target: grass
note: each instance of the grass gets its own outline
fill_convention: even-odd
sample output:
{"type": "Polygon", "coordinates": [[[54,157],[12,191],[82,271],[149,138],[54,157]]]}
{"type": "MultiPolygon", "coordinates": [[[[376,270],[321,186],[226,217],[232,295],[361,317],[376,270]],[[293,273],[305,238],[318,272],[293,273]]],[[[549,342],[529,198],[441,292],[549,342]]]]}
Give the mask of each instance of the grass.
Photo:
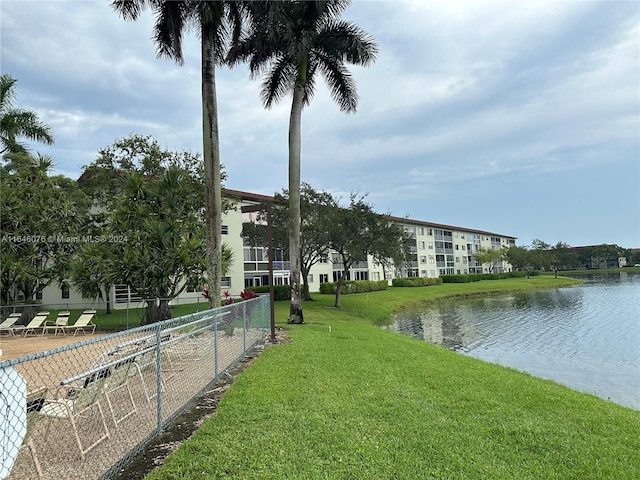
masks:
{"type": "MultiPolygon", "coordinates": [[[[640,413],[532,376],[470,358],[424,342],[376,328],[372,325],[401,305],[455,295],[478,294],[483,291],[543,288],[566,283],[567,279],[536,278],[399,289],[342,297],[344,309],[332,309],[333,297],[315,294],[316,301],[304,304],[306,324],[287,327],[293,343],[266,349],[252,366],[237,378],[218,406],[217,413],[159,467],[148,475],[147,480],[236,478],[241,479],[360,479],[475,478],[561,479],[640,478],[640,413]]],[[[277,319],[283,323],[287,316],[288,304],[276,304],[277,319]]]]}

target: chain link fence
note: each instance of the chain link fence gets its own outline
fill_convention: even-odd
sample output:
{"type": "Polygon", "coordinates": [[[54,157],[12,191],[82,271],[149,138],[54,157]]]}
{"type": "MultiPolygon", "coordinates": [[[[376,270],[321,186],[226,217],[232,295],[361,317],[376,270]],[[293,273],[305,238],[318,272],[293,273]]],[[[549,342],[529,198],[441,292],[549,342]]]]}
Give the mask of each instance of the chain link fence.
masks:
{"type": "Polygon", "coordinates": [[[217,381],[219,376],[232,367],[267,336],[270,324],[269,297],[263,296],[257,298],[85,341],[16,359],[0,362],[0,447],[1,457],[0,479],[109,479],[217,381]]]}

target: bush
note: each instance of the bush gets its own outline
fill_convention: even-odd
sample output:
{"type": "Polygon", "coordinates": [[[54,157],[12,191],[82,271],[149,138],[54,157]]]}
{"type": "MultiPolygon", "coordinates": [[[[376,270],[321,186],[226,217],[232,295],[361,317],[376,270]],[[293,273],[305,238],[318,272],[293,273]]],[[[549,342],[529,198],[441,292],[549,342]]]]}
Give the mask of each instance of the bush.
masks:
{"type": "MultiPolygon", "coordinates": [[[[274,301],[289,301],[291,298],[291,290],[289,285],[274,285],[274,301]]],[[[266,286],[252,287],[248,287],[246,290],[259,294],[269,293],[269,287],[267,284],[266,286]]]]}
{"type": "Polygon", "coordinates": [[[417,287],[424,286],[437,285],[443,283],[441,278],[414,277],[408,277],[406,278],[396,278],[392,280],[392,285],[395,287],[417,287]]]}
{"type": "MultiPolygon", "coordinates": [[[[374,281],[358,281],[348,280],[343,283],[341,293],[342,294],[361,293],[375,291],[386,290],[388,286],[388,282],[386,280],[374,281]]],[[[324,283],[320,284],[320,294],[336,294],[337,282],[331,282],[329,283],[324,283]]]]}

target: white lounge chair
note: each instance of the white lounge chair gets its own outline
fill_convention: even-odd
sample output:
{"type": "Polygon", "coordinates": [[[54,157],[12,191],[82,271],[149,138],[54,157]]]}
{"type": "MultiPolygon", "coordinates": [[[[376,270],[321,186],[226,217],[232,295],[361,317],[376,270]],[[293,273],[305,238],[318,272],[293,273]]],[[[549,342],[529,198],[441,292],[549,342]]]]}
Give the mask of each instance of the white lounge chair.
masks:
{"type": "Polygon", "coordinates": [[[15,323],[19,320],[22,314],[20,313],[11,313],[0,325],[0,333],[7,333],[12,336],[16,335],[15,334],[14,327],[15,323]]]}
{"type": "Polygon", "coordinates": [[[26,337],[30,334],[38,334],[37,330],[42,328],[42,326],[45,322],[50,313],[49,311],[41,311],[36,314],[26,326],[18,326],[14,327],[14,334],[19,333],[26,337]]]}
{"type": "Polygon", "coordinates": [[[96,315],[96,310],[85,310],[79,317],[73,325],[68,325],[65,327],[63,327],[65,332],[72,330],[74,331],[73,335],[76,336],[80,332],[86,334],[88,329],[92,335],[95,331],[96,325],[92,322],[96,315]]]}
{"type": "MultiPolygon", "coordinates": [[[[48,437],[52,419],[68,420],[73,430],[78,448],[83,459],[88,452],[104,440],[110,438],[110,435],[99,399],[103,393],[107,379],[111,373],[110,368],[96,368],[88,371],[62,382],[55,396],[56,400],[47,400],[40,410],[39,414],[49,419],[45,432],[44,439],[48,437]],[[82,419],[93,418],[89,413],[93,407],[97,408],[104,433],[85,449],[80,438],[76,418],[82,419]]],[[[90,432],[99,426],[95,420],[90,432]]]]}
{"type": "Polygon", "coordinates": [[[68,324],[70,313],[69,311],[63,311],[58,313],[55,321],[46,321],[43,326],[42,331],[43,337],[48,330],[54,330],[54,336],[57,336],[58,331],[59,331],[66,335],[65,328],[68,324]]]}
{"type": "Polygon", "coordinates": [[[26,406],[26,423],[27,425],[25,437],[23,441],[22,447],[27,447],[29,450],[35,467],[39,477],[42,477],[42,470],[37,455],[36,455],[34,443],[31,435],[39,417],[39,413],[46,400],[48,389],[47,387],[41,387],[33,391],[27,393],[26,406]]]}

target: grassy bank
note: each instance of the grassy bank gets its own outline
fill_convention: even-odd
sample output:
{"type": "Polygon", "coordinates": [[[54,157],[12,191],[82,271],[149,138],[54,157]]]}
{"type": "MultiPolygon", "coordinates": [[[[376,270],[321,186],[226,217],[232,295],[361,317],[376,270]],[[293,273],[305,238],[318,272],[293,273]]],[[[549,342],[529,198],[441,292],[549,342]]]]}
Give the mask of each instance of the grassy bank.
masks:
{"type": "MultiPolygon", "coordinates": [[[[417,340],[374,328],[371,323],[403,303],[424,301],[447,294],[466,295],[472,289],[506,290],[508,286],[497,282],[400,289],[343,297],[345,308],[338,311],[330,307],[333,298],[316,294],[317,301],[304,304],[306,325],[287,327],[293,343],[269,348],[239,377],[223,399],[215,416],[205,422],[195,435],[147,478],[155,480],[217,478],[267,479],[359,479],[474,478],[563,479],[640,478],[640,413],[512,370],[472,359],[417,340]]],[[[277,320],[286,319],[287,304],[277,304],[277,320]]],[[[543,283],[531,283],[510,288],[539,288],[543,283]]]]}

